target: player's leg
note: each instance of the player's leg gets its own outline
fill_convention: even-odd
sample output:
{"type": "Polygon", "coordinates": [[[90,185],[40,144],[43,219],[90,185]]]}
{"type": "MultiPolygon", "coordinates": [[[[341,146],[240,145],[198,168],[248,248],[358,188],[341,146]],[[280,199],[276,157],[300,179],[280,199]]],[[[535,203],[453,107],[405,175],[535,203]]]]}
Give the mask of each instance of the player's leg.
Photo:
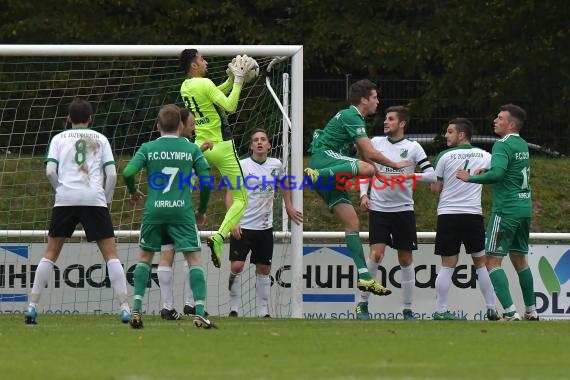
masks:
{"type": "Polygon", "coordinates": [[[37,307],[43,290],[49,282],[53,270],[54,264],[58,258],[66,238],[71,236],[75,228],[79,221],[78,213],[76,207],[53,207],[48,236],[48,240],[46,250],[43,257],[39,262],[36,270],[28,307],[24,313],[26,324],[37,324],[37,307]]]}
{"type": "Polygon", "coordinates": [[[227,210],[223,220],[216,234],[209,238],[207,242],[211,250],[211,256],[215,267],[219,268],[221,264],[221,254],[223,242],[226,237],[233,228],[239,223],[245,212],[247,205],[247,194],[246,189],[242,182],[244,177],[240,166],[238,157],[231,140],[215,144],[213,149],[204,152],[207,160],[219,169],[223,183],[229,187],[233,198],[233,202],[230,208],[227,210]]]}
{"type": "Polygon", "coordinates": [[[195,223],[172,225],[168,225],[168,233],[174,241],[175,247],[175,251],[183,252],[187,263],[189,267],[189,282],[194,296],[195,306],[195,310],[194,323],[196,327],[200,327],[208,329],[216,326],[206,317],[205,307],[207,291],[207,286],[203,266],[201,250],[201,246],[198,228],[195,223]]]}
{"type": "MultiPolygon", "coordinates": [[[[367,267],[370,274],[371,278],[376,279],[379,265],[382,262],[385,252],[386,245],[390,238],[390,227],[388,222],[382,217],[383,213],[377,211],[369,210],[369,233],[370,253],[367,262],[367,267]]],[[[371,292],[366,291],[361,291],[356,309],[357,319],[364,320],[370,319],[370,315],[368,307],[368,300],[371,292]]]]}
{"type": "Polygon", "coordinates": [[[240,239],[238,239],[232,235],[230,237],[230,252],[229,256],[230,264],[230,272],[228,280],[229,300],[230,310],[229,317],[237,317],[239,314],[239,309],[241,305],[241,276],[246,260],[251,248],[251,241],[252,235],[250,230],[242,229],[242,233],[240,239]]]}
{"type": "Polygon", "coordinates": [[[371,177],[375,175],[375,169],[373,165],[364,161],[351,157],[344,156],[332,151],[325,151],[325,152],[314,154],[309,161],[308,166],[304,171],[311,179],[313,183],[318,183],[323,187],[328,186],[328,180],[322,178],[335,178],[338,174],[342,174],[348,177],[357,175],[371,177]]]}
{"type": "Polygon", "coordinates": [[[359,220],[346,192],[341,190],[333,189],[328,191],[322,192],[328,204],[330,209],[332,208],[334,215],[342,222],[345,232],[345,239],[347,247],[351,254],[358,271],[358,279],[357,288],[363,291],[369,291],[377,295],[388,295],[392,292],[384,287],[370,276],[365,259],[362,245],[359,234],[359,220]]]}
{"type": "Polygon", "coordinates": [[[162,306],[160,313],[162,319],[169,320],[181,320],[182,316],[174,308],[173,270],[174,256],[175,255],[174,246],[170,237],[163,237],[159,261],[157,271],[160,289],[162,306]]]}
{"type": "Polygon", "coordinates": [[[418,318],[412,313],[413,296],[413,291],[415,287],[415,268],[414,268],[412,251],[417,249],[417,237],[415,215],[414,211],[393,212],[395,218],[392,227],[392,235],[393,243],[392,248],[396,249],[401,270],[401,282],[403,297],[403,315],[405,320],[414,320],[418,318]]]}
{"type": "Polygon", "coordinates": [[[105,260],[110,281],[120,306],[120,318],[123,323],[127,323],[131,318],[127,295],[126,276],[122,265],[117,253],[113,226],[110,214],[107,207],[98,207],[82,206],[78,208],[80,215],[80,221],[84,228],[86,235],[88,241],[96,241],[103,258],[105,260]]]}
{"type": "Polygon", "coordinates": [[[523,218],[519,220],[520,223],[514,235],[509,255],[511,261],[517,273],[525,305],[525,313],[523,318],[527,320],[538,320],[539,318],[536,309],[536,299],[534,289],[534,283],[532,273],[528,265],[527,259],[528,251],[528,241],[530,226],[530,218],[523,218]]]}
{"type": "Polygon", "coordinates": [[[270,275],[274,241],[273,238],[273,228],[261,231],[254,231],[255,238],[252,241],[252,248],[251,263],[256,264],[256,313],[258,317],[270,318],[269,305],[271,283],[271,279],[270,275]]]}
{"type": "Polygon", "coordinates": [[[466,253],[471,255],[476,270],[479,287],[484,298],[486,306],[486,318],[493,321],[501,319],[496,309],[496,299],[492,283],[486,266],[485,243],[485,229],[482,215],[460,215],[461,220],[458,224],[461,230],[461,238],[465,247],[466,253]]]}
{"type": "Polygon", "coordinates": [[[494,213],[491,216],[486,229],[486,240],[485,249],[487,253],[486,264],[495,293],[505,312],[503,315],[503,320],[510,321],[515,321],[521,319],[516,310],[510,291],[508,278],[502,267],[502,261],[509,251],[512,242],[514,229],[517,225],[513,225],[513,221],[494,213]]]}
{"type": "Polygon", "coordinates": [[[455,215],[439,215],[437,219],[435,249],[434,254],[441,257],[441,267],[436,278],[435,284],[436,296],[436,310],[432,315],[433,320],[445,320],[456,319],[455,315],[448,310],[448,295],[453,273],[457,264],[461,241],[457,225],[458,221],[455,215]]]}

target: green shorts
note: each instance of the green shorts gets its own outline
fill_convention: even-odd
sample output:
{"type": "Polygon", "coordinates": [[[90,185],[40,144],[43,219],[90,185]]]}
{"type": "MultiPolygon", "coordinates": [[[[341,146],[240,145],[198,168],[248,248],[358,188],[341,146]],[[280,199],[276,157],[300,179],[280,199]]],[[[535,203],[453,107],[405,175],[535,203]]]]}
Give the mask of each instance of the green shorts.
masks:
{"type": "MultiPolygon", "coordinates": [[[[326,202],[328,207],[331,212],[336,205],[341,203],[352,204],[347,190],[337,188],[347,186],[336,181],[334,177],[321,177],[317,184],[313,184],[318,195],[326,202]]],[[[346,156],[330,151],[323,151],[325,152],[314,153],[311,157],[308,163],[308,167],[314,169],[321,169],[336,166],[344,165],[346,168],[345,172],[355,175],[358,173],[358,159],[346,156]]]]}
{"type": "Polygon", "coordinates": [[[491,216],[486,229],[485,248],[488,255],[504,257],[510,252],[516,252],[522,254],[528,254],[528,248],[530,225],[531,218],[525,217],[516,219],[502,216],[494,213],[491,216]]]}
{"type": "Polygon", "coordinates": [[[195,224],[143,224],[141,227],[141,234],[139,244],[140,248],[149,252],[160,252],[163,238],[170,237],[174,244],[176,252],[196,252],[201,251],[201,245],[198,228],[195,224]]]}

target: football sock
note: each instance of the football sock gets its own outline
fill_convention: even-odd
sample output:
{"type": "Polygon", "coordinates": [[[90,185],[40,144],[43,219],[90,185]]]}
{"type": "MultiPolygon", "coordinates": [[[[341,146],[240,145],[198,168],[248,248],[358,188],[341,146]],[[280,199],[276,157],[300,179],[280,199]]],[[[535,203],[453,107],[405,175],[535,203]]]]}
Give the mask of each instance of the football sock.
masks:
{"type": "Polygon", "coordinates": [[[406,267],[401,267],[401,282],[403,293],[403,305],[404,309],[411,309],[413,300],[413,290],[415,286],[415,272],[413,263],[406,267]]]}
{"type": "Polygon", "coordinates": [[[528,267],[518,272],[519,283],[522,291],[522,293],[525,306],[534,306],[536,302],[535,297],[533,281],[533,277],[531,271],[529,267],[528,267]]]}
{"type": "Polygon", "coordinates": [[[437,276],[435,281],[436,297],[436,307],[438,312],[442,313],[448,310],[448,297],[449,289],[453,273],[456,268],[446,267],[442,266],[437,276]]]}
{"type": "Polygon", "coordinates": [[[348,249],[351,254],[358,271],[358,278],[366,280],[373,279],[368,271],[368,270],[364,256],[362,244],[359,236],[359,232],[347,232],[345,235],[345,240],[347,244],[348,249]]]}
{"type": "Polygon", "coordinates": [[[235,273],[231,272],[229,277],[233,277],[229,291],[230,298],[229,299],[230,311],[238,311],[241,297],[241,278],[240,273],[235,273]]]}
{"type": "Polygon", "coordinates": [[[196,313],[203,316],[204,314],[204,306],[206,298],[206,284],[205,280],[204,271],[201,266],[192,265],[189,269],[189,276],[190,286],[193,292],[196,310],[196,313]]]}
{"type": "Polygon", "coordinates": [[[136,266],[133,274],[134,290],[134,298],[133,309],[140,311],[142,310],[142,299],[144,296],[150,273],[150,264],[146,262],[140,261],[136,266]]]}
{"type": "Polygon", "coordinates": [[[256,274],[256,295],[257,315],[262,317],[270,313],[268,311],[268,306],[270,295],[271,280],[270,275],[256,274]]]}
{"type": "Polygon", "coordinates": [[[506,311],[513,306],[513,303],[509,288],[509,284],[508,279],[502,267],[497,267],[489,270],[489,276],[493,285],[495,293],[505,311],[506,311]]]}
{"type": "Polygon", "coordinates": [[[172,268],[167,266],[158,266],[157,270],[157,274],[159,282],[161,298],[162,302],[162,307],[170,311],[173,307],[174,300],[173,297],[173,277],[172,268]]]}
{"type": "Polygon", "coordinates": [[[489,273],[485,266],[479,268],[477,268],[476,271],[480,289],[485,301],[487,309],[496,309],[495,294],[493,289],[493,285],[490,278],[489,273]]]}
{"type": "Polygon", "coordinates": [[[184,285],[185,305],[195,306],[194,300],[194,297],[192,291],[190,287],[190,277],[189,272],[188,263],[185,261],[183,265],[183,270],[185,274],[184,279],[184,285]]]}
{"type": "Polygon", "coordinates": [[[120,305],[124,305],[127,301],[127,289],[125,272],[120,260],[118,258],[107,260],[107,269],[110,281],[120,305]]]}
{"type": "Polygon", "coordinates": [[[30,302],[34,307],[39,301],[41,294],[42,290],[46,287],[48,283],[53,270],[54,264],[50,259],[42,258],[38,264],[36,271],[33,285],[30,297],[30,302]]]}

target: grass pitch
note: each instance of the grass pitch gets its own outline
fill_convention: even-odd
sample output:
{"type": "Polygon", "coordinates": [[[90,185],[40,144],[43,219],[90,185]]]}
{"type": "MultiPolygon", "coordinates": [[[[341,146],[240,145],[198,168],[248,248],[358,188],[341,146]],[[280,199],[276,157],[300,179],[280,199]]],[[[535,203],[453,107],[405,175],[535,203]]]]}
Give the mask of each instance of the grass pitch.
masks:
{"type": "Polygon", "coordinates": [[[189,318],[179,321],[166,321],[154,316],[144,317],[145,328],[137,331],[119,322],[118,316],[38,315],[38,325],[24,325],[22,314],[0,315],[0,371],[2,379],[170,379],[386,379],[395,378],[418,379],[473,379],[488,378],[559,379],[568,378],[567,351],[570,323],[561,321],[518,322],[436,321],[359,321],[351,320],[233,319],[217,317],[211,318],[220,325],[218,330],[196,329],[189,318]]]}

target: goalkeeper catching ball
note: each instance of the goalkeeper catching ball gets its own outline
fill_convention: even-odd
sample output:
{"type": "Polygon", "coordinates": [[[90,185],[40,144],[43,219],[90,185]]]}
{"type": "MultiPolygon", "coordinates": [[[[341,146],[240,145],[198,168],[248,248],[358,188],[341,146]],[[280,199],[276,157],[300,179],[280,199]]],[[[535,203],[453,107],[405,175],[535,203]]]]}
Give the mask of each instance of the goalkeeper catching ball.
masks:
{"type": "Polygon", "coordinates": [[[256,61],[245,55],[235,57],[227,66],[228,79],[217,87],[210,79],[206,78],[208,65],[202,54],[195,49],[184,49],[180,55],[180,67],[188,77],[181,85],[180,93],[186,107],[194,113],[196,120],[195,128],[196,136],[195,143],[199,146],[206,141],[213,142],[213,148],[203,153],[210,165],[217,167],[221,175],[231,183],[231,194],[234,200],[233,204],[228,210],[216,234],[208,238],[207,243],[211,250],[211,256],[214,266],[218,268],[221,266],[221,252],[224,239],[239,222],[244,214],[247,204],[247,196],[246,189],[242,186],[238,186],[238,178],[243,176],[232,137],[231,129],[226,116],[225,112],[235,112],[245,78],[250,78],[250,72],[257,67],[256,61]]]}

